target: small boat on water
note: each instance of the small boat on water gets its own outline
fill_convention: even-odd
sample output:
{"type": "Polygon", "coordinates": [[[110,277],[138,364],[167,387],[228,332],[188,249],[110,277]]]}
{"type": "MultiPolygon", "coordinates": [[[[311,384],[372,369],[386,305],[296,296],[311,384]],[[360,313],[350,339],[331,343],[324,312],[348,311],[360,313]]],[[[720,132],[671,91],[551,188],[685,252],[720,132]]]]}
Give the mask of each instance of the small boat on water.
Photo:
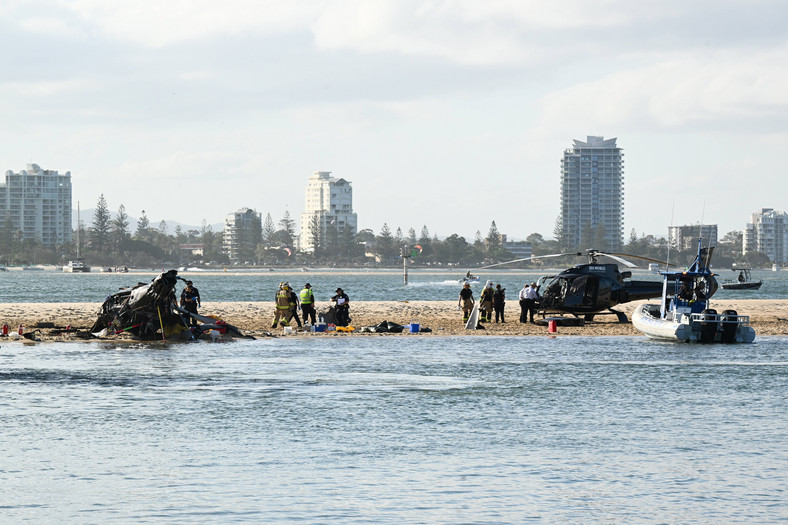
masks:
{"type": "Polygon", "coordinates": [[[735,310],[725,310],[720,314],[710,307],[709,301],[718,288],[717,282],[709,268],[709,264],[713,248],[703,248],[699,238],[698,254],[692,265],[686,271],[669,271],[659,272],[663,277],[663,287],[662,300],[660,304],[645,303],[637,307],[631,316],[634,327],[650,338],[673,341],[711,343],[752,343],[755,338],[755,331],[749,324],[749,316],[738,315],[735,310]]]}
{"type": "Polygon", "coordinates": [[[726,280],[721,283],[722,288],[728,290],[736,290],[759,289],[762,284],[761,280],[757,281],[753,281],[751,275],[751,268],[743,268],[734,267],[730,269],[735,272],[740,272],[736,280],[726,280]]]}
{"type": "Polygon", "coordinates": [[[70,261],[65,265],[63,267],[63,272],[68,273],[89,273],[92,269],[85,263],[83,258],[78,258],[78,259],[70,261]]]}
{"type": "Polygon", "coordinates": [[[477,275],[473,275],[469,270],[463,278],[459,280],[459,283],[463,284],[467,282],[471,283],[480,281],[480,279],[477,275]]]}

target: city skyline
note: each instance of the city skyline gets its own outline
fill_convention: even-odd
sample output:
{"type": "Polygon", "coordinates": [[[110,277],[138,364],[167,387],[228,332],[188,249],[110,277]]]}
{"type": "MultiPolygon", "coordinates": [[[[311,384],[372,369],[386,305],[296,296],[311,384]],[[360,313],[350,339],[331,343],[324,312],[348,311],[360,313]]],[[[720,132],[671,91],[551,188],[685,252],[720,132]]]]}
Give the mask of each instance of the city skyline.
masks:
{"type": "Polygon", "coordinates": [[[589,135],[615,137],[626,155],[623,239],[632,231],[664,236],[668,225],[716,223],[721,234],[743,229],[750,214],[762,208],[787,209],[782,156],[788,110],[788,75],[778,66],[788,54],[788,36],[780,24],[788,6],[778,2],[668,3],[500,2],[490,5],[459,1],[426,4],[421,2],[297,1],[286,4],[238,1],[165,5],[144,0],[129,5],[88,2],[58,3],[45,0],[0,7],[0,39],[8,53],[2,82],[0,161],[6,170],[20,171],[27,163],[72,174],[75,201],[88,208],[103,193],[113,211],[123,202],[130,215],[169,218],[188,224],[221,223],[225,214],[247,205],[280,218],[286,210],[296,219],[303,210],[303,179],[323,169],[352,182],[360,228],[428,226],[439,237],[455,233],[470,238],[493,221],[513,239],[537,232],[551,238],[560,209],[560,156],[572,139],[589,135]]]}

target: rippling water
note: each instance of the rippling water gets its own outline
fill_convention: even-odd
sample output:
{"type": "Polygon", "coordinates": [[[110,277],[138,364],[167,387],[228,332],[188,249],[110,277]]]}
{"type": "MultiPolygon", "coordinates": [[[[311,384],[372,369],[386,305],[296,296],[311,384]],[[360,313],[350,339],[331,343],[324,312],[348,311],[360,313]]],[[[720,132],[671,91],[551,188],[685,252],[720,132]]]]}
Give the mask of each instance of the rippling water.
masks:
{"type": "MultiPolygon", "coordinates": [[[[228,272],[224,273],[186,272],[182,275],[194,281],[204,301],[249,301],[272,300],[280,282],[289,281],[298,292],[307,281],[312,285],[318,301],[327,301],[339,285],[356,301],[437,300],[455,300],[458,293],[463,270],[448,271],[416,268],[409,270],[408,286],[404,284],[402,270],[325,270],[315,269],[308,272],[279,270],[272,272],[228,272]]],[[[109,273],[67,274],[49,271],[0,271],[0,302],[103,302],[106,296],[122,287],[131,286],[139,282],[149,283],[157,272],[119,274],[109,273]]],[[[720,299],[772,299],[788,297],[788,272],[755,271],[752,278],[765,280],[761,290],[730,291],[720,289],[716,297],[720,299]]],[[[501,270],[485,270],[481,277],[502,284],[507,290],[510,300],[514,300],[523,284],[537,280],[542,274],[559,272],[559,269],[533,271],[501,270]]],[[[634,279],[659,280],[659,276],[643,271],[636,271],[634,279]]],[[[475,282],[474,287],[479,288],[483,285],[475,282]]]]}
{"type": "Polygon", "coordinates": [[[754,345],[710,346],[653,343],[643,338],[451,337],[328,337],[322,338],[283,338],[224,344],[155,345],[102,343],[3,344],[0,348],[0,487],[0,514],[5,522],[256,522],[490,523],[553,522],[772,522],[787,519],[788,427],[784,404],[788,396],[788,338],[762,337],[754,345]]]}

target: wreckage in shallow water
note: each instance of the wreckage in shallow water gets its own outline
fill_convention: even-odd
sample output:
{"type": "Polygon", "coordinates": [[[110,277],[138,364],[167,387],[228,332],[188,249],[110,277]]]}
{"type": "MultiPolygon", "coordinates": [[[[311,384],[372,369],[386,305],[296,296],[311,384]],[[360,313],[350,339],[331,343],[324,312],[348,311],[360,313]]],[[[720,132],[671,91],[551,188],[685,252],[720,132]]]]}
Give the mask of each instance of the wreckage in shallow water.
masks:
{"type": "Polygon", "coordinates": [[[200,338],[226,339],[235,337],[255,339],[251,336],[245,335],[237,328],[217,318],[197,315],[178,307],[175,289],[179,277],[176,270],[170,270],[155,277],[149,284],[141,283],[131,288],[125,288],[107,297],[100,310],[96,321],[90,331],[100,336],[127,334],[135,338],[145,340],[167,339],[193,340],[200,338]],[[190,327],[190,316],[200,322],[197,327],[190,327]]]}

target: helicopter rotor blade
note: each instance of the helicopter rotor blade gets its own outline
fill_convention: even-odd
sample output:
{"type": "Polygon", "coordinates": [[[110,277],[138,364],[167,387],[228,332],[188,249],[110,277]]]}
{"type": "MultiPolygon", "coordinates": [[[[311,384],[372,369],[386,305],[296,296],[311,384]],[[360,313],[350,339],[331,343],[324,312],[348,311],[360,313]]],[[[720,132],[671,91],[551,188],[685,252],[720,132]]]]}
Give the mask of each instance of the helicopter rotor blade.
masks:
{"type": "Polygon", "coordinates": [[[548,255],[534,256],[507,261],[479,267],[476,269],[485,269],[493,267],[525,261],[530,261],[538,259],[545,258],[567,256],[582,256],[582,252],[574,252],[570,253],[550,254],[548,255]]]}
{"type": "Polygon", "coordinates": [[[623,264],[628,267],[633,268],[637,267],[637,265],[618,256],[617,255],[600,252],[595,252],[594,256],[603,256],[608,257],[619,262],[619,263],[623,264]]]}
{"type": "Polygon", "coordinates": [[[612,254],[603,254],[606,255],[613,255],[634,258],[639,259],[658,264],[668,267],[669,265],[667,262],[648,257],[644,256],[635,255],[631,254],[614,253],[612,254]]]}

